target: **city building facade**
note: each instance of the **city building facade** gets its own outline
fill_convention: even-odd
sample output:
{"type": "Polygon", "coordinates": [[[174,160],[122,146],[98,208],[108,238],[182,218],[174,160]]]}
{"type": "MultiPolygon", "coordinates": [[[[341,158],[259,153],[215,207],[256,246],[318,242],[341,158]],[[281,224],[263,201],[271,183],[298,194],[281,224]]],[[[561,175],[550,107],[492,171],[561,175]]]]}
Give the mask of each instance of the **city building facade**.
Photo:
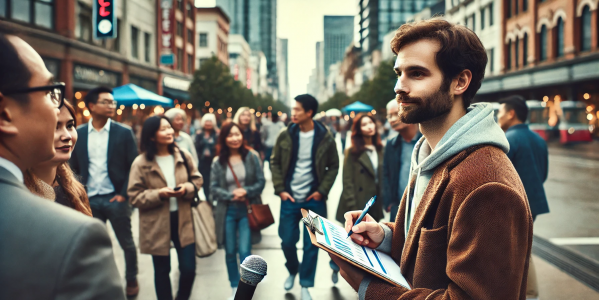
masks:
{"type": "Polygon", "coordinates": [[[235,80],[240,81],[244,87],[251,89],[251,75],[252,71],[250,67],[250,58],[252,51],[249,45],[242,35],[236,34],[231,34],[229,37],[229,43],[228,47],[229,57],[229,64],[231,73],[235,80]]]}
{"type": "Polygon", "coordinates": [[[212,56],[216,56],[222,63],[228,66],[229,65],[228,42],[230,19],[220,7],[213,7],[211,8],[197,8],[196,17],[197,38],[196,47],[196,69],[199,69],[204,61],[211,58],[212,56]]]}
{"type": "Polygon", "coordinates": [[[278,100],[286,104],[288,104],[290,97],[289,91],[288,62],[288,39],[278,39],[277,52],[278,52],[277,59],[278,85],[278,100]]]}
{"type": "Polygon", "coordinates": [[[347,48],[352,44],[354,35],[354,16],[324,16],[324,40],[323,45],[325,78],[328,78],[330,66],[343,60],[347,48]]]}
{"type": "Polygon", "coordinates": [[[254,95],[270,93],[268,83],[268,77],[267,61],[265,55],[260,51],[253,51],[250,57],[251,79],[251,88],[254,95]]]}

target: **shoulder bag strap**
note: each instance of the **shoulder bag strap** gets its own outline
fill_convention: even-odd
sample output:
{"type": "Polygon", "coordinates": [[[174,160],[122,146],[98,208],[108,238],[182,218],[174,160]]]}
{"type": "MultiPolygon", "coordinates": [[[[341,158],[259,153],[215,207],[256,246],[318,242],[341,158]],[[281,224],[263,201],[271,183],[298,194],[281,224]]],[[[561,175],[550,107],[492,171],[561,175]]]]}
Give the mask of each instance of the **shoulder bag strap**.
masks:
{"type": "MultiPolygon", "coordinates": [[[[242,188],[242,187],[229,161],[228,164],[228,166],[233,176],[237,186],[239,187],[237,188],[242,188]]],[[[250,205],[248,197],[246,195],[245,203],[247,207],[249,215],[250,214],[252,213],[251,205],[250,205]]]]}

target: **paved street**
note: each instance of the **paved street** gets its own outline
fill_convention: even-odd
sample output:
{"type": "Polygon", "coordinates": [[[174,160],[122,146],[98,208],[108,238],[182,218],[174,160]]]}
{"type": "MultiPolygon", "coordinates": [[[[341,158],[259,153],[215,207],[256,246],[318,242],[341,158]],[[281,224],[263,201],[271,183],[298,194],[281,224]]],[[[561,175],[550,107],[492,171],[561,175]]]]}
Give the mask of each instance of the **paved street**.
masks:
{"type": "MultiPolygon", "coordinates": [[[[599,237],[599,203],[596,196],[599,192],[599,186],[593,182],[591,178],[599,178],[599,160],[590,159],[578,152],[551,149],[549,179],[545,185],[550,203],[552,213],[540,216],[535,223],[535,234],[548,239],[582,237],[599,237]]],[[[296,279],[296,285],[288,294],[283,288],[283,283],[288,274],[284,266],[284,257],[280,248],[280,240],[277,233],[278,215],[280,204],[279,198],[274,196],[269,171],[266,172],[267,184],[263,194],[263,200],[270,205],[277,223],[263,231],[263,241],[254,247],[253,253],[264,257],[268,264],[268,275],[258,287],[254,299],[284,299],[289,300],[300,299],[300,289],[296,279]]],[[[599,300],[598,293],[542,259],[534,256],[536,265],[541,296],[543,300],[599,300]]],[[[191,299],[224,300],[230,295],[230,287],[225,266],[224,250],[219,250],[209,258],[197,259],[197,275],[191,299]]],[[[313,298],[317,300],[322,299],[357,299],[357,295],[343,279],[335,287],[330,280],[331,271],[328,265],[328,257],[321,251],[317,270],[316,285],[311,291],[313,298]]],[[[138,300],[156,300],[153,281],[153,267],[150,255],[139,254],[139,278],[141,289],[138,300]]],[[[342,186],[339,175],[328,201],[329,214],[332,215],[336,209],[342,186]]],[[[586,256],[597,259],[599,245],[567,245],[586,256]]],[[[124,275],[124,261],[122,251],[110,229],[113,240],[113,246],[119,271],[124,275]]],[[[177,264],[176,255],[173,248],[171,257],[173,285],[176,290],[177,264]]],[[[138,239],[138,216],[136,211],[133,216],[133,230],[136,243],[138,239]]]]}

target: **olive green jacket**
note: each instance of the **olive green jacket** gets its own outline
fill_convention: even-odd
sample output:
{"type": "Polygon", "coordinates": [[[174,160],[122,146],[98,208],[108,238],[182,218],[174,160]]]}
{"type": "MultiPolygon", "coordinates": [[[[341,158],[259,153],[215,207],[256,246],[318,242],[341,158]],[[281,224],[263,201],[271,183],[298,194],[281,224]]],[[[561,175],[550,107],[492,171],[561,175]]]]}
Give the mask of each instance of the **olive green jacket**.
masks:
{"type": "Polygon", "coordinates": [[[382,198],[383,160],[383,150],[377,151],[378,157],[378,163],[376,175],[371,161],[366,152],[361,153],[359,156],[351,153],[351,148],[345,151],[345,155],[343,169],[343,189],[336,214],[336,218],[340,223],[345,223],[344,214],[348,211],[364,209],[365,205],[373,196],[377,195],[377,199],[368,212],[374,219],[378,221],[383,218],[383,205],[384,199],[382,198]]]}
{"type": "MultiPolygon", "coordinates": [[[[324,136],[319,141],[314,159],[315,168],[318,186],[316,190],[322,194],[325,200],[328,198],[328,194],[334,183],[339,169],[339,159],[335,141],[332,134],[321,124],[317,121],[314,121],[315,125],[324,132],[324,136]]],[[[292,164],[291,163],[293,147],[293,140],[289,130],[298,125],[292,123],[290,126],[282,130],[277,139],[272,153],[270,165],[275,193],[277,195],[285,191],[289,192],[286,187],[287,185],[286,180],[292,176],[287,173],[294,170],[289,170],[292,164]]]]}

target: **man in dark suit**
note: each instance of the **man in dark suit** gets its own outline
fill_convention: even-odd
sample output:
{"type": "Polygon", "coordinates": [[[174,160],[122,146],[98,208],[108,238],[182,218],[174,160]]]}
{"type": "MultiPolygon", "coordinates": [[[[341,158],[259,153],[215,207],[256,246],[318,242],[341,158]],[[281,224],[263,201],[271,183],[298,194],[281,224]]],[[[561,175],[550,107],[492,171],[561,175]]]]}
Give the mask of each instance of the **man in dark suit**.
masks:
{"type": "Polygon", "coordinates": [[[33,48],[21,39],[13,35],[0,33],[0,114],[0,202],[0,299],[125,299],[123,287],[118,277],[118,271],[114,260],[110,239],[103,224],[78,212],[31,194],[23,184],[23,171],[55,156],[53,142],[57,119],[58,109],[62,104],[64,93],[64,84],[53,83],[52,75],[46,68],[43,61],[33,48]]]}
{"type": "MultiPolygon", "coordinates": [[[[535,220],[537,215],[548,213],[549,209],[548,203],[543,185],[548,176],[548,151],[546,143],[538,134],[529,129],[528,124],[525,124],[528,116],[528,109],[525,99],[520,96],[512,96],[500,100],[501,105],[497,116],[499,125],[506,133],[507,139],[510,145],[510,149],[507,155],[519,175],[526,192],[533,221],[535,220]]],[[[533,259],[530,259],[529,271],[527,281],[527,299],[539,299],[539,293],[533,259]]]]}
{"type": "Polygon", "coordinates": [[[93,216],[104,222],[110,220],[116,236],[125,254],[127,289],[127,296],[133,296],[138,294],[139,288],[136,278],[137,274],[137,254],[132,235],[130,218],[132,209],[126,198],[129,173],[131,165],[138,153],[134,134],[130,128],[111,120],[116,110],[116,104],[111,89],[104,87],[99,87],[89,91],[84,99],[92,117],[88,124],[83,124],[77,129],[79,140],[73,152],[70,162],[72,169],[81,176],[82,183],[86,185],[93,216]]]}
{"type": "Polygon", "coordinates": [[[411,159],[411,155],[416,144],[422,135],[419,132],[416,124],[407,124],[400,121],[398,114],[399,110],[396,99],[392,99],[387,105],[387,117],[392,130],[398,131],[398,135],[387,141],[384,152],[383,179],[383,198],[385,211],[390,212],[390,222],[394,222],[395,220],[399,205],[405,189],[409,182],[411,159]]]}

